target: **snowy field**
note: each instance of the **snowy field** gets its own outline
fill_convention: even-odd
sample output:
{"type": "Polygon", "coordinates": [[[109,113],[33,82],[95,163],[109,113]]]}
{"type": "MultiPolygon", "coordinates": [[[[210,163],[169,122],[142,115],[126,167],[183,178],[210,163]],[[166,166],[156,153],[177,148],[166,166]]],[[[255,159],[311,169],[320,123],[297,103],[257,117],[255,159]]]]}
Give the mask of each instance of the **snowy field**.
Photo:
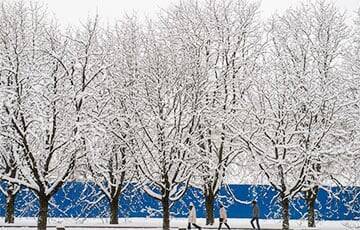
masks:
{"type": "MultiPolygon", "coordinates": [[[[55,219],[49,218],[49,225],[48,229],[56,229],[56,226],[64,226],[68,229],[81,230],[91,229],[95,230],[116,229],[135,229],[139,230],[143,229],[150,230],[161,229],[162,219],[158,218],[139,218],[119,219],[120,223],[116,226],[108,224],[105,219],[74,219],[55,219]]],[[[335,230],[360,229],[360,221],[324,221],[320,222],[317,222],[317,230],[335,230]]],[[[0,230],[10,229],[37,229],[34,227],[28,227],[32,225],[36,226],[36,219],[32,218],[25,218],[17,219],[15,226],[12,227],[4,225],[4,218],[1,218],[0,230]]],[[[250,219],[229,219],[228,222],[232,229],[251,229],[250,219]]],[[[281,229],[281,220],[260,220],[260,224],[263,230],[270,229],[281,229]]],[[[186,228],[187,223],[187,219],[182,218],[171,219],[171,228],[173,229],[186,228]]],[[[310,229],[306,227],[306,221],[292,220],[290,224],[291,229],[298,230],[310,229]]],[[[198,219],[197,223],[201,226],[205,226],[205,219],[198,219]]],[[[214,226],[210,228],[202,228],[205,229],[217,229],[218,221],[216,221],[214,226]]]]}

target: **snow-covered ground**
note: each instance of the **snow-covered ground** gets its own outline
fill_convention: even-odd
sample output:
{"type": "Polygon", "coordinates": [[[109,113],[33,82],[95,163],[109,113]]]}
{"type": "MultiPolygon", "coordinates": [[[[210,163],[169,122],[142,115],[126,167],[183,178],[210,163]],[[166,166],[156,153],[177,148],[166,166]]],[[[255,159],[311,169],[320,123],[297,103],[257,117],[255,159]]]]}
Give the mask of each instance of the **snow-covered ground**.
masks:
{"type": "MultiPolygon", "coordinates": [[[[90,228],[94,230],[99,229],[115,229],[113,228],[105,228],[109,226],[106,219],[93,219],[89,218],[85,219],[70,219],[72,218],[55,219],[49,218],[49,229],[55,229],[55,226],[70,226],[65,229],[71,229],[84,230],[90,228]],[[99,228],[95,227],[99,225],[99,228]]],[[[135,229],[139,230],[143,227],[148,230],[156,229],[160,229],[162,221],[160,218],[131,218],[127,219],[120,219],[119,226],[123,227],[118,229],[132,229],[132,227],[141,227],[135,229]]],[[[317,223],[318,230],[335,230],[360,229],[360,221],[322,221],[317,223]]],[[[4,219],[0,217],[1,224],[0,230],[10,229],[8,230],[17,229],[34,229],[36,228],[27,227],[27,225],[36,225],[36,218],[25,218],[17,219],[15,225],[20,227],[15,228],[13,227],[4,227],[4,219]]],[[[248,219],[229,219],[228,222],[232,228],[237,228],[252,229],[248,219]]],[[[281,229],[281,220],[260,220],[260,224],[263,229],[281,229]]],[[[177,218],[171,220],[171,227],[178,228],[185,228],[187,224],[187,218],[177,218]]],[[[299,229],[306,229],[306,221],[292,220],[290,221],[291,229],[301,230],[299,229]]],[[[205,226],[205,219],[198,219],[198,224],[201,226],[205,226]]],[[[217,219],[213,228],[218,226],[217,219]]]]}

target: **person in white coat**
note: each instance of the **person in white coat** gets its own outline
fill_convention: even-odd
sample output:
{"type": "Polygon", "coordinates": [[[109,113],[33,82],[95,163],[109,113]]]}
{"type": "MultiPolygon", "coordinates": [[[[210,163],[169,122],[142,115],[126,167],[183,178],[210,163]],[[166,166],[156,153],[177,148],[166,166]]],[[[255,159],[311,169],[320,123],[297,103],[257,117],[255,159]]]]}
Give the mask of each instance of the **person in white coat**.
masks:
{"type": "Polygon", "coordinates": [[[218,230],[220,230],[222,226],[223,223],[229,230],[230,228],[230,227],[227,223],[227,213],[225,208],[221,203],[219,213],[220,214],[219,221],[219,225],[218,230]]]}
{"type": "Polygon", "coordinates": [[[190,203],[189,211],[188,222],[188,229],[191,229],[191,226],[197,227],[196,228],[201,230],[201,227],[196,224],[196,210],[193,204],[194,203],[190,203]]]}

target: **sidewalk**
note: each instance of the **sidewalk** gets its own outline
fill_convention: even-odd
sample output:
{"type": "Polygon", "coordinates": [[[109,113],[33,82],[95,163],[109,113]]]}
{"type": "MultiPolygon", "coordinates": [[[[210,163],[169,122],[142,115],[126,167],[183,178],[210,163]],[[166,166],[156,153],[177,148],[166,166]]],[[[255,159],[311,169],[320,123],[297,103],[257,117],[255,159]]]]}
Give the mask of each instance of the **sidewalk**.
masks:
{"type": "MultiPolygon", "coordinates": [[[[48,227],[49,230],[56,229],[56,226],[65,226],[66,230],[70,229],[79,230],[83,230],[87,229],[98,230],[124,229],[149,230],[161,229],[162,223],[162,218],[130,218],[126,219],[120,218],[118,225],[110,225],[107,223],[108,219],[96,218],[81,219],[67,218],[49,218],[48,227]]],[[[322,221],[317,223],[317,230],[360,230],[360,221],[322,221]]],[[[30,230],[36,228],[36,218],[17,218],[14,225],[4,225],[4,218],[0,218],[0,230],[13,229],[17,229],[21,228],[30,230]]],[[[250,219],[233,219],[228,219],[228,223],[233,230],[251,230],[250,219]]],[[[262,230],[276,230],[281,229],[281,220],[264,220],[260,219],[260,225],[262,230]]],[[[180,228],[186,229],[187,225],[187,218],[173,218],[171,221],[171,229],[177,230],[180,228]]],[[[290,220],[290,228],[294,230],[300,230],[315,229],[306,227],[306,221],[294,220],[290,220]]],[[[218,225],[218,219],[213,226],[205,226],[205,219],[200,219],[196,222],[205,229],[217,229],[218,225]]],[[[223,225],[222,229],[226,229],[223,225]]]]}

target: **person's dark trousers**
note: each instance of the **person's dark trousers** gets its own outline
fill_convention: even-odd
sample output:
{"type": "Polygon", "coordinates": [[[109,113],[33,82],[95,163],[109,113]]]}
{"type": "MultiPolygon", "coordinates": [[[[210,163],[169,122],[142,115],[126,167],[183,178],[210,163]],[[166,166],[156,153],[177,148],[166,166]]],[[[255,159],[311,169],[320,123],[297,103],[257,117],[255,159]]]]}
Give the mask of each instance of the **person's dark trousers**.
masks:
{"type": "Polygon", "coordinates": [[[253,219],[252,217],[251,224],[253,228],[253,229],[257,229],[260,230],[259,222],[259,218],[254,217],[253,219]],[[255,228],[254,223],[252,222],[256,221],[257,227],[258,228],[255,228]]]}
{"type": "MultiPolygon", "coordinates": [[[[223,223],[221,221],[218,228],[218,230],[220,230],[223,223]]],[[[227,228],[230,229],[230,226],[226,223],[224,223],[227,228]]]]}
{"type": "MultiPolygon", "coordinates": [[[[201,227],[194,223],[192,223],[193,226],[201,230],[201,227]]],[[[191,223],[188,223],[188,229],[191,229],[191,223]]]]}

